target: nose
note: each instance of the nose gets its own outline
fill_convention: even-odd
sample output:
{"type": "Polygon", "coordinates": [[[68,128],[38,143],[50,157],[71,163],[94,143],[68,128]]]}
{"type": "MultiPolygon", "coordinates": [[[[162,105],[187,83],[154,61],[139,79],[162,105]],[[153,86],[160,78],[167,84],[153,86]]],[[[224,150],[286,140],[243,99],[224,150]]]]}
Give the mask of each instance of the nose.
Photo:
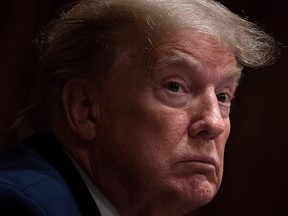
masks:
{"type": "Polygon", "coordinates": [[[203,139],[208,140],[212,140],[217,138],[220,134],[224,132],[225,128],[226,125],[220,110],[219,103],[215,94],[213,90],[213,93],[208,94],[202,96],[198,98],[197,103],[194,104],[193,109],[193,113],[191,117],[191,121],[189,127],[189,136],[193,138],[200,137],[203,139]]]}

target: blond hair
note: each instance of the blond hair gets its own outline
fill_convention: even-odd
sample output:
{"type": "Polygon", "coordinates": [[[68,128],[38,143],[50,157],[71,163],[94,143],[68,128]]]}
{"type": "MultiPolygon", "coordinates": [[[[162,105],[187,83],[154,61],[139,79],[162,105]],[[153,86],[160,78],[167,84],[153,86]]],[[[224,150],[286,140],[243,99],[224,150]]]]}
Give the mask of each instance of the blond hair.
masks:
{"type": "Polygon", "coordinates": [[[102,76],[108,73],[112,65],[122,56],[137,51],[146,52],[156,41],[168,36],[172,37],[175,32],[185,28],[210,36],[226,43],[231,47],[239,64],[245,66],[255,68],[270,65],[276,61],[278,52],[277,42],[271,37],[254,24],[232,12],[218,2],[211,0],[93,0],[82,0],[64,9],[45,29],[38,40],[41,52],[42,69],[39,74],[39,85],[30,105],[18,114],[15,126],[22,132],[31,127],[34,131],[49,132],[58,113],[61,109],[61,95],[64,84],[70,79],[79,78],[87,79],[97,76],[100,82],[102,76]]]}

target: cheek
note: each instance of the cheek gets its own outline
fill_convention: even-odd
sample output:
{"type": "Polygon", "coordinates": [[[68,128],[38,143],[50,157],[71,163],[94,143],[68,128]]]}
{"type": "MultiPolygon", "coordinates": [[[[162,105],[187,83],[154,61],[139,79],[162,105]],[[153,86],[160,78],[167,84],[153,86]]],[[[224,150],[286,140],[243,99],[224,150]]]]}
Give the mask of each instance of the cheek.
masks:
{"type": "Polygon", "coordinates": [[[222,170],[223,170],[224,156],[226,143],[230,133],[230,122],[228,118],[225,123],[226,126],[224,131],[218,138],[216,144],[216,148],[219,158],[219,159],[221,163],[222,170]]]}
{"type": "Polygon", "coordinates": [[[127,148],[131,148],[141,156],[147,163],[151,162],[155,163],[159,163],[166,160],[169,156],[173,148],[177,148],[177,144],[181,139],[183,134],[179,123],[184,121],[176,121],[179,119],[179,115],[177,118],[173,114],[165,112],[161,109],[153,110],[146,109],[139,112],[133,111],[129,112],[129,120],[126,119],[125,123],[121,124],[121,127],[119,136],[121,136],[120,140],[122,140],[128,145],[127,148]],[[125,134],[130,134],[126,138],[125,134]]]}
{"type": "Polygon", "coordinates": [[[168,170],[168,163],[169,159],[187,132],[186,129],[186,121],[187,123],[185,112],[166,109],[161,106],[156,106],[154,101],[147,101],[144,103],[134,103],[129,106],[118,106],[118,108],[111,119],[107,121],[107,128],[111,131],[105,136],[108,136],[110,140],[110,145],[114,146],[113,154],[123,155],[124,160],[123,160],[118,163],[126,163],[125,160],[130,162],[124,166],[136,166],[143,167],[140,169],[157,169],[161,168],[164,170],[168,170]],[[114,124],[108,124],[111,120],[114,124]]]}
{"type": "Polygon", "coordinates": [[[107,161],[108,170],[111,170],[111,173],[117,173],[119,179],[129,192],[138,191],[142,186],[140,185],[152,185],[148,182],[154,181],[153,185],[159,181],[154,179],[162,179],[169,171],[169,159],[177,146],[177,144],[181,139],[180,126],[175,125],[184,120],[179,119],[181,115],[172,112],[166,112],[158,107],[147,107],[143,106],[137,107],[137,105],[120,109],[111,116],[106,119],[106,123],[101,126],[106,128],[102,136],[105,140],[99,141],[102,143],[106,143],[100,151],[105,152],[99,156],[107,161]]]}

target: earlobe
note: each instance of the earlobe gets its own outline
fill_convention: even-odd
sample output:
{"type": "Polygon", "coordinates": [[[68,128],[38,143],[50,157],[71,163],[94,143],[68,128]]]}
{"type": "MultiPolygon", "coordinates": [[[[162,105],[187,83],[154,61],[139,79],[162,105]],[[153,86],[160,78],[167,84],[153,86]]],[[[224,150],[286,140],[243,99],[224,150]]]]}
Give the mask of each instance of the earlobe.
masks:
{"type": "Polygon", "coordinates": [[[66,118],[71,130],[81,139],[88,142],[94,140],[96,135],[96,116],[91,113],[93,109],[95,113],[95,102],[91,96],[92,93],[89,87],[88,82],[80,80],[82,81],[70,81],[64,86],[62,100],[63,98],[63,106],[66,118]]]}

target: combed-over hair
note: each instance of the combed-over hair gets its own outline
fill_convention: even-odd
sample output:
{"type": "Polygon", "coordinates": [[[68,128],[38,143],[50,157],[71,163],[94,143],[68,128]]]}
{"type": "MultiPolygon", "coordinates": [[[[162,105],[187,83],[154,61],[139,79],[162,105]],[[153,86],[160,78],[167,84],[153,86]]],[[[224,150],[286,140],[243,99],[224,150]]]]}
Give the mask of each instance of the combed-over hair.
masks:
{"type": "Polygon", "coordinates": [[[147,52],[159,40],[165,37],[172,37],[178,30],[187,29],[210,36],[228,44],[232,49],[239,64],[245,66],[255,68],[269,65],[275,62],[278,51],[276,42],[256,25],[233,13],[216,1],[210,0],[92,0],[83,0],[74,3],[62,11],[41,33],[41,37],[37,39],[41,54],[41,69],[39,73],[39,83],[31,104],[25,109],[19,113],[15,126],[25,133],[28,128],[39,132],[49,132],[58,113],[62,110],[61,97],[64,84],[69,80],[77,78],[87,79],[96,78],[101,82],[101,78],[105,76],[115,64],[128,55],[147,52]]]}

